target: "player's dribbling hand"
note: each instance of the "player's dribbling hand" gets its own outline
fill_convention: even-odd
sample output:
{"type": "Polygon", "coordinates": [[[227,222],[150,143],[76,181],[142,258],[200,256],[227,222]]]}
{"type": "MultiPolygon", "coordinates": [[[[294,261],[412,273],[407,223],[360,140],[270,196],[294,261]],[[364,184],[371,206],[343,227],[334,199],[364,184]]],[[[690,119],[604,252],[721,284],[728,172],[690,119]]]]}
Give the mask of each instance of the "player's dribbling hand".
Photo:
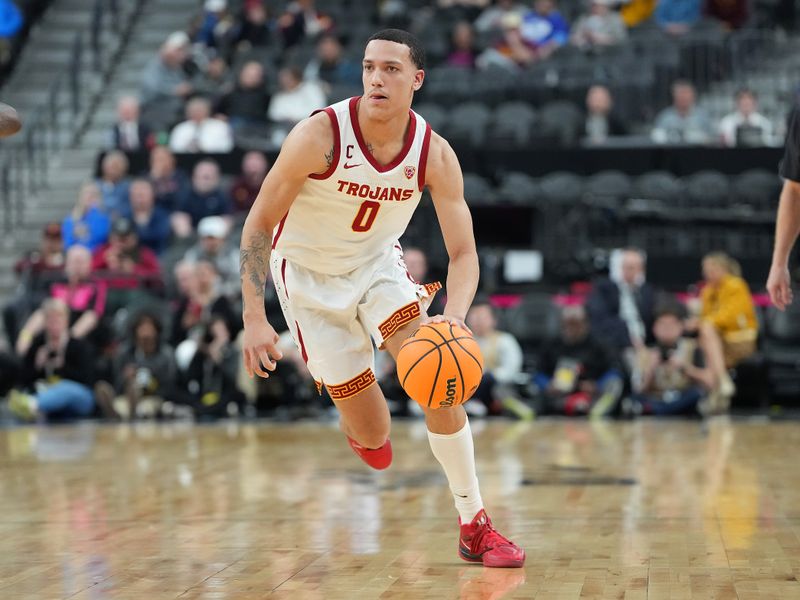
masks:
{"type": "Polygon", "coordinates": [[[782,311],[792,303],[793,297],[789,271],[786,266],[772,265],[767,282],[767,288],[771,301],[775,307],[782,311]]]}
{"type": "Polygon", "coordinates": [[[268,371],[274,371],[276,367],[276,361],[284,357],[277,347],[279,336],[270,324],[265,321],[261,323],[245,323],[242,343],[242,349],[244,365],[250,379],[255,375],[265,378],[269,377],[268,371]]]}
{"type": "Polygon", "coordinates": [[[461,328],[467,331],[470,335],[474,335],[473,333],[466,324],[465,321],[456,317],[447,315],[435,315],[433,316],[422,318],[421,325],[433,323],[441,323],[448,322],[461,328]]]}

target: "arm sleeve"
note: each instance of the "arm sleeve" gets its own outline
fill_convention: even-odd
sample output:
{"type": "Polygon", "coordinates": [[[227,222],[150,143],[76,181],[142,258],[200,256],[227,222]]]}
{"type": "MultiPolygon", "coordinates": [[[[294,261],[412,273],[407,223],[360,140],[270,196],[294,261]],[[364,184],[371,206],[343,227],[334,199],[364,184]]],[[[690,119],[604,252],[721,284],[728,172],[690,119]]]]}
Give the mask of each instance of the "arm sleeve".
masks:
{"type": "Polygon", "coordinates": [[[800,182],[800,108],[794,108],[791,113],[789,119],[785,144],[784,154],[779,166],[779,175],[784,178],[794,181],[800,182]]]}

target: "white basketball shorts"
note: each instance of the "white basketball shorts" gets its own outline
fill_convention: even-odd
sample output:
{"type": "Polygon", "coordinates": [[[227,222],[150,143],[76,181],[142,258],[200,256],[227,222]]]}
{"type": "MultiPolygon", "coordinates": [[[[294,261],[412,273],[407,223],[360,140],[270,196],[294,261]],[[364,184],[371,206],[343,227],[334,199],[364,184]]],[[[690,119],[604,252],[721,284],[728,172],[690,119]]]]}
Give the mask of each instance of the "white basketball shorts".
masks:
{"type": "Polygon", "coordinates": [[[317,272],[290,262],[274,249],[271,256],[271,270],[274,283],[289,330],[320,390],[323,384],[334,401],[344,400],[375,384],[373,342],[378,348],[403,325],[424,314],[441,283],[419,284],[410,277],[402,257],[402,250],[399,244],[390,247],[376,260],[343,275],[331,275],[317,272]]]}

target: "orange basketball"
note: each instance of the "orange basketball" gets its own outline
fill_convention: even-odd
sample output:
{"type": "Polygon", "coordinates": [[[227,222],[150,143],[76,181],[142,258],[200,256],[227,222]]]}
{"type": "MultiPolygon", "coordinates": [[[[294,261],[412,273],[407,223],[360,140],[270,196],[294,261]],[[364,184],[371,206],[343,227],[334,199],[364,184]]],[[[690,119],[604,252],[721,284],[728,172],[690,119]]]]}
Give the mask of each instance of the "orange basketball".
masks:
{"type": "Polygon", "coordinates": [[[423,325],[402,344],[397,360],[397,372],[400,383],[408,395],[422,406],[436,409],[458,405],[465,402],[473,395],[481,380],[483,369],[483,358],[477,342],[468,332],[457,326],[444,322],[423,325]]]}

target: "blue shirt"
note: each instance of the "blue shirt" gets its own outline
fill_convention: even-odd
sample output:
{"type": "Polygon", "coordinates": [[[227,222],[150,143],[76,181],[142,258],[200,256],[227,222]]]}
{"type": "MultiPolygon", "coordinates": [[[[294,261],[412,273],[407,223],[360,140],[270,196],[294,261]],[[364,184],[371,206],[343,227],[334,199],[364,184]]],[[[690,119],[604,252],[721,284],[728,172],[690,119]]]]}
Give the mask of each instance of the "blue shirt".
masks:
{"type": "Polygon", "coordinates": [[[180,201],[178,207],[178,211],[187,213],[191,216],[193,227],[197,227],[198,222],[204,217],[230,214],[232,211],[232,204],[229,197],[222,190],[218,189],[206,194],[200,194],[194,190],[190,190],[180,201]]]}
{"type": "Polygon", "coordinates": [[[62,221],[62,236],[65,249],[77,244],[83,245],[93,251],[107,242],[111,226],[111,219],[106,213],[96,207],[92,207],[76,222],[71,214],[62,221]]]}
{"type": "Polygon", "coordinates": [[[568,40],[569,36],[569,25],[560,13],[555,11],[547,15],[541,15],[534,11],[530,11],[524,15],[520,30],[521,36],[525,42],[534,46],[541,46],[553,41],[558,46],[565,44],[568,40]]]}
{"type": "Polygon", "coordinates": [[[169,213],[160,207],[155,206],[149,220],[146,224],[140,224],[136,222],[130,209],[126,215],[135,226],[140,243],[149,248],[159,255],[167,248],[171,234],[171,230],[169,213]]]}
{"type": "Polygon", "coordinates": [[[701,9],[700,0],[660,0],[655,11],[655,20],[661,26],[676,23],[695,24],[700,18],[700,13],[701,9]]]}

